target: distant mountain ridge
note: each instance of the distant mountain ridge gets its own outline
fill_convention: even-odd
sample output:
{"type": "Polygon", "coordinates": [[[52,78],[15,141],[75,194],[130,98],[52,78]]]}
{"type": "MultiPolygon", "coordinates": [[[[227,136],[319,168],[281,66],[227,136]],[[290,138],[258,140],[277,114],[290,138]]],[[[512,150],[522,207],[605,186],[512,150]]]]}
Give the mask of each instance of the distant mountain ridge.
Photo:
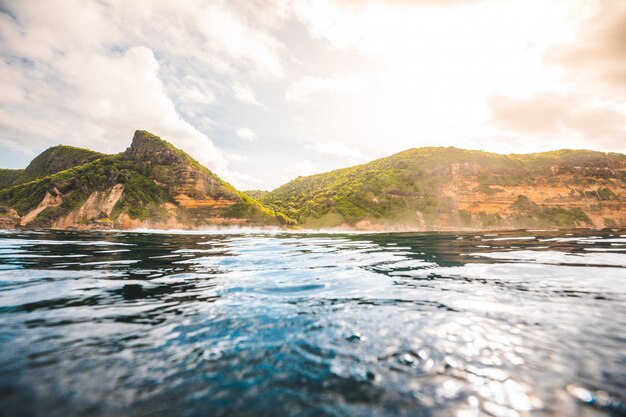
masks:
{"type": "Polygon", "coordinates": [[[0,170],[0,227],[114,229],[144,228],[187,229],[221,226],[298,226],[311,229],[334,228],[342,229],[403,231],[538,228],[626,227],[626,155],[582,150],[564,150],[530,154],[499,154],[453,148],[432,147],[412,149],[360,165],[296,179],[271,191],[252,190],[247,192],[238,191],[188,155],[160,138],[146,131],[136,131],[129,148],[120,154],[109,155],[78,148],[58,146],[46,150],[22,170],[0,170]]]}
{"type": "Polygon", "coordinates": [[[57,147],[49,149],[36,158],[27,168],[13,178],[11,184],[0,190],[0,225],[7,227],[53,228],[181,228],[185,229],[227,225],[250,226],[280,225],[290,223],[286,217],[265,207],[257,201],[238,191],[185,153],[160,138],[145,131],[136,131],[130,147],[124,152],[112,156],[69,147],[57,147]],[[27,181],[22,181],[26,174],[33,176],[36,172],[40,177],[27,181]]]}
{"type": "Polygon", "coordinates": [[[505,155],[452,148],[431,147],[412,149],[360,165],[296,179],[268,193],[259,193],[258,198],[264,204],[296,220],[301,227],[407,231],[418,230],[500,229],[562,227],[626,227],[626,211],[622,209],[626,199],[626,155],[580,150],[564,150],[530,154],[505,155]]]}

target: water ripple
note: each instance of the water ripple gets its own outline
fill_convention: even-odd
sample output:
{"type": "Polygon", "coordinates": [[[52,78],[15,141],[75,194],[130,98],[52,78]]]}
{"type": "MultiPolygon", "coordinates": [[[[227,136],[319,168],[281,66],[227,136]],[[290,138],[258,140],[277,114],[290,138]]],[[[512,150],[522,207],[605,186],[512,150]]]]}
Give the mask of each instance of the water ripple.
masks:
{"type": "Polygon", "coordinates": [[[1,232],[0,248],[0,414],[15,416],[129,415],[246,416],[508,416],[619,415],[625,412],[623,394],[626,390],[626,235],[613,231],[587,232],[530,231],[482,234],[338,234],[256,233],[38,232],[1,232]]]}

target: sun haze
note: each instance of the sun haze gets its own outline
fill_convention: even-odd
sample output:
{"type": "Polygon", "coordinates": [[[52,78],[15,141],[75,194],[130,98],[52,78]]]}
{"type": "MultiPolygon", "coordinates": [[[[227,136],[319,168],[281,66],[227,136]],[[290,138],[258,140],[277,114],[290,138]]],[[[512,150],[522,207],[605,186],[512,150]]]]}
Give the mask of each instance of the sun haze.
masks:
{"type": "Polygon", "coordinates": [[[135,129],[145,129],[168,139],[241,189],[271,189],[295,177],[360,163],[406,149],[424,146],[450,146],[506,153],[524,153],[566,148],[584,148],[603,151],[626,152],[626,2],[619,0],[525,0],[271,1],[164,2],[107,0],[89,3],[70,1],[0,2],[0,166],[20,168],[47,147],[61,143],[107,152],[122,152],[135,129]]]}

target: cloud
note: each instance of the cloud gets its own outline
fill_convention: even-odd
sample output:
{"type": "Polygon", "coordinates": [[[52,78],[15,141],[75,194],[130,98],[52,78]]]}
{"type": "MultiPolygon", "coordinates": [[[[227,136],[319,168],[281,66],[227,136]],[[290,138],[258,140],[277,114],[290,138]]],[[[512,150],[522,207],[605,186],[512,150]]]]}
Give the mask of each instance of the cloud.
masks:
{"type": "Polygon", "coordinates": [[[305,176],[310,175],[321,172],[321,167],[318,165],[308,160],[302,160],[297,162],[292,163],[284,167],[284,172],[292,176],[305,176]]]}
{"type": "Polygon", "coordinates": [[[611,88],[618,88],[621,98],[626,91],[626,3],[622,0],[602,0],[595,3],[595,12],[586,20],[574,41],[567,44],[562,44],[550,49],[545,56],[547,62],[562,65],[572,76],[581,78],[580,82],[600,82],[611,88]]]}
{"type": "Polygon", "coordinates": [[[183,5],[165,1],[140,0],[129,2],[118,0],[104,0],[100,2],[83,2],[79,0],[50,0],[43,4],[33,0],[7,3],[4,7],[5,13],[0,13],[0,31],[3,41],[0,47],[4,52],[18,51],[27,55],[32,59],[52,59],[57,51],[103,51],[107,49],[143,45],[156,52],[160,59],[183,71],[193,71],[199,68],[209,68],[216,73],[233,75],[244,72],[256,73],[268,76],[280,77],[283,72],[283,56],[286,48],[277,37],[270,35],[279,19],[252,7],[237,7],[235,3],[221,1],[207,2],[200,0],[189,0],[183,5]],[[248,20],[249,16],[255,17],[253,26],[248,20]]]}
{"type": "Polygon", "coordinates": [[[0,164],[20,153],[32,155],[53,144],[66,143],[111,152],[123,151],[135,129],[147,129],[172,140],[230,181],[227,162],[242,169],[231,177],[247,185],[246,175],[276,186],[290,168],[294,174],[317,172],[418,146],[440,145],[512,152],[540,151],[561,144],[607,150],[623,150],[624,78],[624,19],[626,4],[623,0],[577,0],[548,2],[544,0],[259,0],[189,0],[181,3],[159,0],[96,0],[0,1],[0,164]],[[253,146],[235,136],[237,128],[245,125],[263,133],[263,146],[253,146]]]}
{"type": "Polygon", "coordinates": [[[517,98],[500,95],[493,96],[489,101],[489,108],[491,112],[491,122],[496,126],[507,131],[523,135],[535,135],[556,140],[565,137],[576,137],[584,142],[590,138],[608,148],[626,150],[626,143],[624,139],[626,135],[626,114],[606,104],[589,104],[590,100],[578,95],[570,94],[542,93],[528,98],[517,98]]]}
{"type": "Polygon", "coordinates": [[[235,81],[231,83],[231,88],[233,93],[237,99],[243,102],[256,105],[260,105],[260,104],[256,97],[254,92],[251,87],[245,84],[235,81]]]}
{"type": "Polygon", "coordinates": [[[475,4],[486,0],[342,0],[340,3],[353,7],[364,7],[374,5],[382,5],[388,7],[416,7],[425,6],[448,7],[454,6],[475,4]]]}
{"type": "Polygon", "coordinates": [[[239,190],[244,190],[257,189],[262,183],[259,179],[253,176],[234,171],[229,171],[229,182],[239,190]]]}
{"type": "Polygon", "coordinates": [[[215,94],[205,81],[196,75],[187,74],[180,78],[177,78],[171,81],[168,91],[181,102],[187,105],[192,105],[208,106],[213,104],[216,102],[216,98],[215,94]]]}
{"type": "Polygon", "coordinates": [[[285,94],[285,98],[287,102],[292,103],[304,104],[309,102],[312,95],[320,93],[337,93],[350,95],[359,94],[365,90],[365,82],[358,77],[353,75],[336,75],[327,78],[307,76],[300,80],[291,84],[285,94]]]}
{"type": "Polygon", "coordinates": [[[226,153],[225,156],[228,160],[236,162],[241,162],[249,160],[247,156],[236,153],[226,153]]]}
{"type": "Polygon", "coordinates": [[[5,140],[26,151],[61,142],[74,145],[87,146],[100,151],[115,152],[122,150],[128,145],[135,129],[145,129],[160,135],[214,169],[224,169],[226,165],[224,157],[209,138],[183,119],[166,93],[165,88],[158,76],[159,66],[151,50],[144,47],[133,47],[120,54],[111,56],[72,54],[64,54],[62,59],[50,60],[47,65],[15,65],[3,68],[3,74],[9,74],[9,79],[19,79],[23,94],[12,94],[9,99],[0,99],[0,126],[5,140]]]}
{"type": "Polygon", "coordinates": [[[237,129],[236,133],[239,138],[250,142],[255,141],[258,137],[256,133],[252,130],[248,128],[244,127],[237,129]]]}
{"type": "Polygon", "coordinates": [[[273,33],[281,20],[256,5],[236,5],[230,2],[191,0],[182,5],[167,2],[106,0],[86,3],[79,0],[52,0],[44,2],[25,1],[4,3],[0,8],[0,136],[1,145],[30,154],[39,152],[47,146],[61,142],[112,152],[120,151],[127,145],[135,129],[147,129],[165,137],[214,169],[223,170],[227,160],[206,134],[215,123],[206,111],[218,101],[220,95],[234,93],[239,100],[258,105],[252,87],[238,81],[243,78],[279,79],[284,71],[285,46],[273,33]]]}
{"type": "MultiPolygon", "coordinates": [[[[391,2],[380,0],[345,0],[341,1],[319,0],[302,0],[292,2],[288,12],[302,22],[308,29],[312,37],[327,40],[336,48],[356,48],[365,54],[394,56],[400,47],[409,53],[412,45],[418,46],[425,41],[433,42],[433,47],[439,47],[444,39],[436,32],[440,30],[450,36],[455,36],[456,28],[450,26],[442,17],[455,17],[442,15],[442,10],[450,7],[416,7],[420,6],[448,6],[458,4],[477,4],[481,1],[463,0],[396,0],[391,2]],[[411,36],[416,34],[422,37],[411,36]]],[[[475,27],[479,31],[485,28],[475,27]]]]}
{"type": "Polygon", "coordinates": [[[329,142],[319,142],[312,145],[306,145],[304,149],[312,150],[323,154],[330,155],[342,159],[347,160],[351,163],[359,163],[367,161],[368,157],[359,150],[357,149],[335,141],[331,141],[329,142]]]}

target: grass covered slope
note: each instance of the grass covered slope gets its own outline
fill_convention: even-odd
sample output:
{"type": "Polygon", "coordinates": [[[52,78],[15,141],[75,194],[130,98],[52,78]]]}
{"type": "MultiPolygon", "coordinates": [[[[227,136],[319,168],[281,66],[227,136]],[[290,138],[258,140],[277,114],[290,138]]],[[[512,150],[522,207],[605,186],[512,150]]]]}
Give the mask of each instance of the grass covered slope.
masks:
{"type": "Polygon", "coordinates": [[[0,168],[0,190],[12,186],[23,172],[25,170],[19,169],[4,169],[0,168]]]}
{"type": "Polygon", "coordinates": [[[187,154],[162,139],[145,131],[137,131],[130,147],[125,151],[125,156],[139,165],[142,174],[149,177],[166,189],[169,197],[173,200],[175,204],[185,209],[180,215],[183,221],[201,224],[205,218],[239,219],[243,223],[247,222],[268,223],[289,223],[288,219],[283,215],[268,209],[256,200],[237,190],[187,154]]]}
{"type": "Polygon", "coordinates": [[[365,229],[422,230],[433,229],[547,227],[609,226],[626,223],[621,206],[626,195],[626,155],[568,150],[526,155],[505,155],[452,148],[429,147],[409,150],[361,165],[306,177],[300,177],[260,197],[263,203],[293,218],[305,227],[320,228],[337,226],[365,229]]]}
{"type": "Polygon", "coordinates": [[[31,161],[31,163],[24,169],[0,169],[0,190],[6,188],[24,183],[50,175],[70,168],[84,164],[104,156],[104,154],[86,149],[63,145],[59,145],[47,149],[31,161]]]}
{"type": "Polygon", "coordinates": [[[409,150],[365,164],[307,177],[300,177],[270,192],[252,191],[250,195],[240,192],[182,151],[149,132],[137,131],[129,148],[121,154],[106,155],[83,149],[60,146],[48,149],[23,170],[0,170],[0,227],[113,228],[196,228],[215,225],[276,225],[296,223],[307,228],[343,227],[370,230],[428,230],[569,227],[607,227],[626,226],[626,214],[622,207],[626,199],[626,156],[621,154],[571,150],[522,155],[505,155],[452,148],[429,147],[409,150]]]}
{"type": "MultiPolygon", "coordinates": [[[[61,218],[80,208],[94,192],[103,192],[118,184],[122,184],[124,188],[124,195],[117,203],[113,217],[123,211],[128,213],[132,218],[143,219],[158,213],[158,205],[166,198],[161,189],[148,178],[141,174],[137,165],[120,155],[108,155],[83,165],[59,172],[49,176],[4,190],[0,192],[0,204],[5,205],[15,210],[19,216],[24,216],[36,209],[47,199],[50,203],[29,222],[31,226],[44,226],[53,221],[61,218]]],[[[96,213],[95,220],[99,219],[100,213],[96,213]]]]}
{"type": "MultiPolygon", "coordinates": [[[[240,192],[186,154],[165,141],[145,131],[137,131],[130,146],[125,152],[115,155],[101,155],[92,161],[22,184],[0,190],[0,205],[6,210],[14,210],[22,226],[63,228],[72,227],[108,227],[125,228],[136,227],[189,228],[224,224],[253,225],[269,225],[286,223],[287,219],[240,192]]],[[[36,164],[42,173],[51,166],[47,163],[40,164],[41,160],[36,164]]],[[[66,159],[61,151],[61,159],[74,160],[71,155],[66,159]]]]}

